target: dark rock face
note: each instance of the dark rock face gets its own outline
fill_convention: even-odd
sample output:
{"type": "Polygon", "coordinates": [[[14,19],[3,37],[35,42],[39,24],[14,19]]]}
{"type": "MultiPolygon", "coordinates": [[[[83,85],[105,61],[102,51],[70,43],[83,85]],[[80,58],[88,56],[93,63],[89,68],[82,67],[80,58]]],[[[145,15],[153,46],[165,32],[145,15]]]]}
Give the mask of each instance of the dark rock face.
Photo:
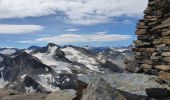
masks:
{"type": "Polygon", "coordinates": [[[113,62],[107,61],[103,64],[102,63],[102,68],[104,68],[104,70],[109,70],[106,72],[110,72],[108,71],[112,72],[110,73],[115,72],[119,73],[123,72],[123,68],[122,70],[118,65],[111,63],[113,62]]]}
{"type": "Polygon", "coordinates": [[[165,89],[155,88],[149,88],[151,89],[146,89],[146,92],[149,97],[152,97],[157,99],[166,98],[168,96],[170,96],[170,95],[169,91],[165,89]],[[158,96],[158,94],[159,94],[159,95],[158,96]]]}
{"type": "Polygon", "coordinates": [[[139,73],[144,71],[142,69],[136,61],[132,60],[128,61],[130,60],[127,60],[125,61],[126,67],[125,69],[129,72],[134,73],[139,73]]]}
{"type": "Polygon", "coordinates": [[[43,73],[47,73],[46,69],[48,69],[49,72],[52,72],[52,69],[50,67],[43,64],[37,59],[32,57],[32,56],[24,52],[21,52],[20,54],[15,57],[10,59],[11,61],[9,63],[5,63],[4,67],[5,65],[5,68],[3,72],[5,81],[6,80],[16,80],[17,76],[19,76],[25,74],[31,75],[35,75],[43,73]]]}

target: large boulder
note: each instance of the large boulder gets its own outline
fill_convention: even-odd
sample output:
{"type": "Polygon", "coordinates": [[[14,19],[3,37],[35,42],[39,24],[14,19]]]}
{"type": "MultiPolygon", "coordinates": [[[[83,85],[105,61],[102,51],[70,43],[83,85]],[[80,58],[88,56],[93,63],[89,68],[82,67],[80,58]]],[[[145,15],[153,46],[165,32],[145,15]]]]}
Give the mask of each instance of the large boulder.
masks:
{"type": "Polygon", "coordinates": [[[147,75],[141,74],[127,74],[123,73],[125,74],[109,74],[102,76],[105,81],[106,81],[113,87],[119,90],[127,92],[132,94],[139,95],[143,96],[156,98],[160,98],[164,97],[169,96],[169,94],[167,90],[160,84],[157,82],[158,78],[154,76],[147,75]]]}
{"type": "Polygon", "coordinates": [[[82,97],[82,100],[122,100],[152,100],[165,98],[169,96],[169,94],[167,90],[160,84],[156,81],[158,79],[154,76],[152,76],[141,74],[127,74],[123,73],[125,74],[110,74],[104,75],[94,78],[94,79],[85,91],[82,97]]]}
{"type": "Polygon", "coordinates": [[[113,96],[114,98],[113,92],[114,94],[114,89],[106,82],[101,78],[96,78],[98,79],[94,79],[93,81],[84,92],[84,94],[82,98],[82,100],[112,100],[113,96]]]}

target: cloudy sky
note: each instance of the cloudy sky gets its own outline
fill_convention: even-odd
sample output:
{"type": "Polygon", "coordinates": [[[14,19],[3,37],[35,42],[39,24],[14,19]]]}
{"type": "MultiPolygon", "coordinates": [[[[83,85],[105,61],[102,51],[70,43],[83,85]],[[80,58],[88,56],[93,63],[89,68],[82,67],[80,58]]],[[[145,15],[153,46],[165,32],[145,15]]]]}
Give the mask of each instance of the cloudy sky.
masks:
{"type": "Polygon", "coordinates": [[[45,45],[50,42],[55,43],[60,45],[71,44],[81,46],[87,45],[94,46],[114,46],[123,45],[121,46],[129,45],[135,37],[134,33],[137,20],[143,16],[143,11],[147,4],[147,0],[0,0],[0,47],[14,47],[23,48],[27,47],[31,45],[37,45],[41,46],[45,45]]]}

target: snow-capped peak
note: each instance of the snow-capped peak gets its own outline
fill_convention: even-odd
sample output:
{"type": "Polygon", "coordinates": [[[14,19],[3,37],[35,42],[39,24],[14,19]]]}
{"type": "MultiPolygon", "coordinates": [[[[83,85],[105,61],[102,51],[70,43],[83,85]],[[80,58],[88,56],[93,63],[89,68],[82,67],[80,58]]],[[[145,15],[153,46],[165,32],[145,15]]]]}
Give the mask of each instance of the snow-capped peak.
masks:
{"type": "Polygon", "coordinates": [[[126,48],[112,48],[113,51],[123,52],[130,49],[126,48]]]}
{"type": "Polygon", "coordinates": [[[58,50],[58,47],[56,46],[48,46],[48,52],[47,50],[48,54],[53,55],[54,55],[54,54],[57,48],[58,50]]]}
{"type": "Polygon", "coordinates": [[[13,48],[0,48],[0,54],[9,55],[11,55],[17,52],[17,49],[13,48]]]}
{"type": "Polygon", "coordinates": [[[70,60],[71,61],[81,63],[83,64],[90,69],[94,71],[97,71],[98,73],[99,70],[97,66],[98,63],[94,60],[96,59],[93,59],[93,58],[86,55],[80,51],[77,50],[72,47],[66,47],[61,50],[66,54],[66,58],[70,60]]]}

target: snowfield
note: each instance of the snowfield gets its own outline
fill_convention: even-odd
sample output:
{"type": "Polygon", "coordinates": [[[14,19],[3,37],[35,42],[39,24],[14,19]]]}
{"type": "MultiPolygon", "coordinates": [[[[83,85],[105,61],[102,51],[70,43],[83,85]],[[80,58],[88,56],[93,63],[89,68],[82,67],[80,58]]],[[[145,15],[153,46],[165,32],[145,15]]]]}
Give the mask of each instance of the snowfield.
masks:
{"type": "Polygon", "coordinates": [[[1,56],[0,58],[0,62],[2,62],[4,60],[1,56]]]}
{"type": "Polygon", "coordinates": [[[11,48],[6,48],[1,50],[0,49],[0,54],[8,55],[12,55],[12,54],[16,53],[16,50],[11,48]]]}
{"type": "Polygon", "coordinates": [[[98,72],[99,72],[97,65],[99,64],[94,60],[96,59],[94,59],[90,57],[89,57],[81,52],[76,50],[77,49],[75,49],[71,47],[65,47],[67,48],[63,48],[62,51],[66,54],[66,58],[73,62],[76,61],[74,62],[82,63],[83,64],[91,70],[98,72]]]}
{"type": "Polygon", "coordinates": [[[55,81],[54,77],[50,74],[45,75],[43,74],[40,75],[38,75],[38,77],[37,82],[48,91],[52,92],[57,91],[61,90],[60,89],[59,87],[55,87],[51,84],[55,82],[55,81]]]}
{"type": "Polygon", "coordinates": [[[63,71],[67,71],[68,73],[72,73],[70,69],[69,68],[70,64],[60,61],[56,61],[53,56],[55,55],[55,52],[57,48],[56,46],[52,47],[49,47],[47,53],[39,53],[33,54],[33,56],[39,59],[42,63],[46,65],[51,66],[52,69],[58,73],[61,73],[63,71]]]}
{"type": "Polygon", "coordinates": [[[8,83],[8,82],[4,80],[3,73],[4,67],[1,67],[0,70],[1,75],[0,82],[0,88],[4,88],[8,83]]]}

